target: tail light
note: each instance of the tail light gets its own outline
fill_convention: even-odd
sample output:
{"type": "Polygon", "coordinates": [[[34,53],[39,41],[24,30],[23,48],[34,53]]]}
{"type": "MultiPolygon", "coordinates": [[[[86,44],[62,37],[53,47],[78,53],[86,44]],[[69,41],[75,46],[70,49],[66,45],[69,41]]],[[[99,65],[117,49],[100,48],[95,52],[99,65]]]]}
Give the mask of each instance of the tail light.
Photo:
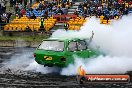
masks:
{"type": "Polygon", "coordinates": [[[36,54],[34,54],[34,57],[36,57],[36,54]]]}
{"type": "Polygon", "coordinates": [[[66,61],[66,58],[65,57],[61,57],[61,61],[64,62],[66,61]]]}

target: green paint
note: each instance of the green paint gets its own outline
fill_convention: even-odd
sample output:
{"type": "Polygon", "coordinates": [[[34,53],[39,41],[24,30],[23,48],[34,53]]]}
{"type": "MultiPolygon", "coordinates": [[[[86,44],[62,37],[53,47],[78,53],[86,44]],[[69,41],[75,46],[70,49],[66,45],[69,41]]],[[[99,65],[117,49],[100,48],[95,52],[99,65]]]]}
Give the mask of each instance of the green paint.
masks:
{"type": "MultiPolygon", "coordinates": [[[[52,43],[53,45],[55,41],[56,42],[55,46],[61,42],[61,44],[65,44],[62,46],[63,45],[58,45],[63,47],[60,48],[64,47],[63,48],[63,51],[62,49],[60,50],[51,49],[47,50],[49,49],[45,49],[39,48],[43,45],[41,43],[36,50],[34,52],[35,56],[36,55],[35,59],[38,64],[45,65],[49,65],[47,66],[53,65],[51,66],[65,67],[69,65],[70,63],[74,63],[74,57],[72,56],[76,55],[84,59],[86,58],[93,57],[99,55],[99,51],[98,53],[97,50],[90,49],[86,41],[84,40],[86,39],[67,39],[63,40],[59,39],[49,39],[42,41],[44,42],[43,44],[49,43],[49,47],[50,45],[50,43],[53,47],[52,43]],[[72,47],[75,46],[77,47],[72,47]],[[47,42],[48,40],[48,43],[47,42]]],[[[47,48],[46,46],[45,48],[47,48]]]]}

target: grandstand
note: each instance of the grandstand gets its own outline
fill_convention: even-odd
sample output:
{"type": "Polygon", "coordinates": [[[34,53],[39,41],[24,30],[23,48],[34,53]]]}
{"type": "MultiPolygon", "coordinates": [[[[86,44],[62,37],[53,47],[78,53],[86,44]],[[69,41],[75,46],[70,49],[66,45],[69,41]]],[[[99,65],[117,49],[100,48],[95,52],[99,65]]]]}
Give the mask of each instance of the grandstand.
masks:
{"type": "Polygon", "coordinates": [[[44,31],[49,31],[55,29],[62,28],[60,29],[76,30],[80,30],[80,28],[86,21],[86,17],[96,16],[96,17],[100,18],[100,24],[109,24],[111,23],[111,19],[119,19],[123,15],[127,15],[127,14],[132,12],[132,4],[129,2],[124,0],[120,3],[116,2],[116,0],[115,0],[113,5],[110,0],[109,3],[106,1],[107,3],[103,0],[100,2],[99,0],[95,0],[91,1],[84,0],[84,2],[81,0],[72,0],[72,2],[71,2],[68,0],[57,1],[55,3],[54,0],[50,0],[44,1],[45,0],[40,0],[40,2],[33,2],[35,3],[31,6],[26,5],[28,6],[25,9],[26,12],[22,14],[22,7],[18,9],[18,8],[20,4],[17,4],[18,6],[16,10],[16,14],[17,14],[15,18],[4,26],[3,29],[5,31],[33,31],[38,32],[43,30],[44,31]],[[111,6],[116,5],[120,7],[116,8],[118,7],[107,7],[108,5],[111,6]],[[108,8],[111,9],[115,9],[113,10],[108,10],[108,8]],[[98,5],[98,7],[94,7],[97,5],[98,5]],[[66,24],[67,24],[67,26],[63,26],[66,24]],[[121,9],[123,10],[120,11],[120,8],[121,9]],[[118,10],[116,10],[117,8],[118,10]],[[49,1],[51,2],[48,2],[49,1]],[[65,28],[66,27],[68,28],[65,28]]]}
{"type": "Polygon", "coordinates": [[[80,28],[83,24],[83,23],[87,21],[82,17],[78,17],[75,19],[71,19],[67,22],[69,26],[69,30],[80,30],[80,28]]]}
{"type": "MultiPolygon", "coordinates": [[[[45,18],[46,12],[49,11],[49,8],[46,8],[42,10],[42,9],[40,10],[41,7],[40,5],[41,5],[41,3],[45,4],[44,3],[48,3],[43,1],[41,3],[35,3],[31,6],[31,9],[26,9],[26,12],[25,15],[21,16],[21,17],[17,17],[11,21],[10,23],[9,23],[4,26],[4,31],[37,31],[38,32],[40,28],[41,25],[41,21],[43,21],[44,29],[45,31],[48,31],[53,28],[53,30],[55,25],[57,25],[58,23],[61,23],[64,24],[64,23],[68,23],[69,24],[69,28],[68,28],[69,30],[75,30],[77,28],[78,31],[83,22],[80,21],[80,23],[79,22],[77,22],[79,20],[75,19],[77,16],[72,13],[69,13],[69,12],[73,12],[73,10],[77,9],[76,3],[75,4],[73,4],[73,7],[70,4],[67,6],[69,8],[69,10],[68,10],[68,14],[65,13],[66,12],[65,10],[66,10],[66,8],[61,8],[61,10],[64,12],[64,14],[61,14],[59,15],[56,13],[56,11],[48,12],[47,17],[45,18]],[[76,24],[79,23],[79,24],[76,26],[75,25],[72,25],[70,24],[71,20],[75,20],[72,23],[74,23],[75,22],[76,24]],[[75,27],[72,29],[71,27],[75,27]],[[34,16],[35,18],[32,18],[34,16]],[[72,11],[70,9],[72,9],[72,11]],[[81,25],[78,25],[81,24],[81,25]],[[74,6],[75,5],[75,7],[74,6]],[[70,6],[71,6],[71,7],[70,6]],[[70,8],[69,7],[70,7],[70,8]],[[69,15],[68,15],[69,14],[69,15]],[[43,20],[42,20],[43,19],[43,20]]],[[[58,7],[59,5],[57,5],[58,7]]],[[[81,18],[83,18],[81,17],[81,18]]],[[[78,4],[79,5],[79,4],[78,4]]]]}
{"type": "MultiPolygon", "coordinates": [[[[7,31],[26,31],[26,30],[28,26],[29,27],[28,31],[27,29],[28,32],[30,28],[30,30],[31,31],[39,31],[40,27],[40,17],[38,17],[35,19],[30,19],[25,16],[27,15],[25,15],[19,19],[18,17],[12,21],[8,24],[4,26],[4,30],[7,31]]],[[[50,17],[50,18],[44,20],[44,27],[46,31],[53,27],[56,21],[57,20],[52,18],[54,17],[50,17]]]]}

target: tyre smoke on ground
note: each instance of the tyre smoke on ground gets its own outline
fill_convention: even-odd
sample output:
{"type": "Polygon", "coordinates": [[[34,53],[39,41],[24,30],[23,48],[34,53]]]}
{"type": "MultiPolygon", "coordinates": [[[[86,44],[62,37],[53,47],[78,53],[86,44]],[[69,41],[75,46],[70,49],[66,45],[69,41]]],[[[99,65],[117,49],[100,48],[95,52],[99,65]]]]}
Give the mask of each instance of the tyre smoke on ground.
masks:
{"type": "Polygon", "coordinates": [[[21,48],[16,49],[16,51],[17,53],[12,56],[11,57],[11,58],[6,60],[2,63],[2,67],[0,68],[0,72],[5,73],[5,72],[10,70],[12,72],[10,73],[16,74],[20,74],[22,70],[24,73],[25,71],[28,72],[40,72],[44,74],[55,72],[58,72],[59,70],[60,69],[53,67],[54,68],[46,67],[42,66],[44,65],[40,65],[36,62],[35,61],[33,55],[33,53],[34,49],[26,48],[21,47],[21,48]]]}
{"type": "Polygon", "coordinates": [[[94,33],[94,37],[92,42],[91,45],[94,45],[93,47],[95,48],[95,44],[96,45],[100,47],[100,51],[106,52],[107,56],[100,56],[96,58],[84,60],[80,59],[79,57],[75,59],[75,63],[74,65],[70,65],[66,68],[63,69],[62,72],[63,75],[71,75],[76,74],[75,72],[80,65],[83,65],[87,73],[124,73],[127,71],[128,71],[132,70],[132,63],[131,65],[132,59],[132,45],[131,47],[132,41],[132,31],[131,27],[132,23],[132,16],[130,15],[126,16],[123,16],[122,19],[115,21],[112,22],[111,25],[107,25],[101,24],[100,25],[99,20],[94,17],[91,18],[87,18],[87,22],[82,26],[80,31],[70,31],[58,30],[55,32],[53,34],[51,38],[89,38],[91,35],[92,30],[94,33]]]}

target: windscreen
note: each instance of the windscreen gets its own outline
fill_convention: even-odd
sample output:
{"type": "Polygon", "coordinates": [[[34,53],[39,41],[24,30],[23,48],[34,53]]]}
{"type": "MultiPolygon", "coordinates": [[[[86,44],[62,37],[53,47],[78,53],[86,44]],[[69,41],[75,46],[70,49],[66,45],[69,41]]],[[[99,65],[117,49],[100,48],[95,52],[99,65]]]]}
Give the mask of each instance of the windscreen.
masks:
{"type": "Polygon", "coordinates": [[[59,51],[63,51],[64,49],[64,42],[58,41],[43,41],[39,47],[37,48],[40,49],[46,50],[59,51]]]}

